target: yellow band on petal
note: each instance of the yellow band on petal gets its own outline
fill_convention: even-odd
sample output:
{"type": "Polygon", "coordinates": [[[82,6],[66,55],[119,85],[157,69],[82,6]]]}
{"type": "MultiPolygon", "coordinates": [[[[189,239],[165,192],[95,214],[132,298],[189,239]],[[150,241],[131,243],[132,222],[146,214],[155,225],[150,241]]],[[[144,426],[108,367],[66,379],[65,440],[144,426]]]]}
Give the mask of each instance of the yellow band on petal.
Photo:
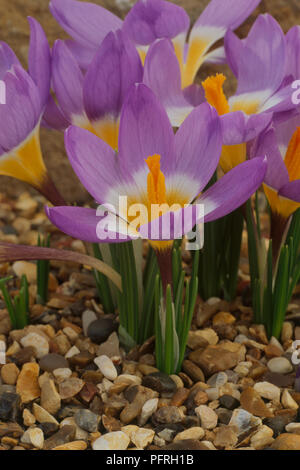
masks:
{"type": "Polygon", "coordinates": [[[193,83],[198,71],[204,60],[204,55],[210,43],[210,41],[206,39],[199,37],[195,36],[189,40],[189,45],[186,60],[183,67],[182,76],[182,88],[188,87],[193,83]]]}
{"type": "Polygon", "coordinates": [[[118,148],[119,123],[120,122],[112,119],[104,119],[85,124],[84,128],[96,135],[103,140],[109,145],[111,146],[113,150],[117,150],[118,148]]]}
{"type": "Polygon", "coordinates": [[[226,173],[231,170],[238,165],[246,161],[246,143],[231,145],[223,145],[220,160],[220,165],[225,174],[226,173]]]}
{"type": "Polygon", "coordinates": [[[39,126],[37,126],[34,131],[30,134],[24,142],[7,154],[0,156],[0,174],[13,177],[28,183],[37,188],[41,187],[46,174],[46,170],[43,159],[40,145],[39,134],[39,126]]]}
{"type": "Polygon", "coordinates": [[[300,128],[297,128],[290,141],[285,157],[284,161],[289,175],[290,181],[294,181],[300,178],[300,128]]]}
{"type": "Polygon", "coordinates": [[[300,203],[296,202],[284,197],[280,196],[277,191],[272,188],[264,183],[263,185],[264,191],[270,205],[272,212],[276,213],[280,215],[285,219],[287,219],[300,207],[300,203]]]}

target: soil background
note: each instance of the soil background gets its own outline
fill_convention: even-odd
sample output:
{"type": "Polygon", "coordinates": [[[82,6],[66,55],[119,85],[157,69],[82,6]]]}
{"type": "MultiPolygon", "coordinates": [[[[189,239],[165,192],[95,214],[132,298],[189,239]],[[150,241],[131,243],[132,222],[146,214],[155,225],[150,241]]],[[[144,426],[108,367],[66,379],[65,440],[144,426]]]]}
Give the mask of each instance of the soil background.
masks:
{"type": "MultiPolygon", "coordinates": [[[[33,16],[42,24],[51,45],[58,38],[65,38],[65,34],[51,15],[48,8],[49,0],[0,0],[0,40],[8,43],[14,50],[22,62],[26,66],[29,38],[29,28],[26,17],[33,16]]],[[[51,174],[57,185],[67,200],[82,203],[88,199],[87,193],[79,183],[70,166],[64,150],[62,133],[42,129],[41,136],[44,158],[51,174]]],[[[273,15],[281,25],[286,33],[293,25],[300,24],[300,0],[262,0],[260,5],[246,22],[239,28],[238,33],[242,38],[247,34],[251,25],[258,14],[267,12],[273,15]]],[[[124,17],[129,9],[136,1],[132,0],[94,0],[95,3],[105,7],[119,16],[124,17]]],[[[185,8],[194,23],[204,7],[208,4],[209,0],[173,0],[173,2],[185,8]]],[[[10,178],[0,177],[0,192],[6,192],[10,196],[18,194],[25,190],[29,187],[10,178]]],[[[204,75],[208,72],[215,72],[215,67],[209,69],[205,69],[200,73],[204,75]]],[[[227,86],[229,90],[234,88],[234,81],[230,79],[227,86]]]]}

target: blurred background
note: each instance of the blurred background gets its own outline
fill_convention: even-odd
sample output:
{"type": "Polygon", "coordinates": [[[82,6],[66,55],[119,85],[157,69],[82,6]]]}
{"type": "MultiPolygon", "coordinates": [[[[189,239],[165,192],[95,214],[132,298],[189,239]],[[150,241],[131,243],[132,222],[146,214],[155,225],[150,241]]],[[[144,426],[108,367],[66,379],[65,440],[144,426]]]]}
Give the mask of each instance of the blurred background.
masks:
{"type": "MultiPolygon", "coordinates": [[[[48,8],[49,0],[4,0],[0,1],[0,40],[8,43],[14,50],[24,65],[26,65],[29,40],[29,28],[26,17],[33,16],[42,24],[51,45],[58,38],[66,37],[63,31],[51,15],[48,8]]],[[[57,185],[67,200],[81,203],[87,200],[88,196],[86,192],[79,183],[69,164],[64,150],[62,133],[41,129],[41,141],[45,160],[48,168],[57,185]]],[[[261,13],[271,13],[281,25],[286,33],[293,25],[300,24],[300,0],[262,0],[260,5],[246,22],[237,31],[241,37],[246,36],[255,18],[261,13]]],[[[135,1],[133,0],[94,0],[95,3],[108,9],[123,18],[135,1]]],[[[204,7],[208,4],[210,0],[172,0],[172,2],[185,8],[194,23],[204,7]]],[[[11,196],[18,195],[29,187],[16,180],[0,176],[0,192],[4,192],[11,196]]],[[[208,74],[218,72],[218,67],[202,67],[199,81],[208,74]]],[[[226,73],[229,77],[227,84],[227,92],[234,91],[234,79],[227,68],[226,73]]]]}

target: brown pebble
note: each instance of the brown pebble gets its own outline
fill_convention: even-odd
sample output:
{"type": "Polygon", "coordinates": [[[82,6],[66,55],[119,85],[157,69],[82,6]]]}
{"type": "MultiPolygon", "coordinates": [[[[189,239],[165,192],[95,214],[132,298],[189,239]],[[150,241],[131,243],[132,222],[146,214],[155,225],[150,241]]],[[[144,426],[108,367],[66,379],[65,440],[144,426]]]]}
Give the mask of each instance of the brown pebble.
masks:
{"type": "Polygon", "coordinates": [[[17,393],[20,395],[22,403],[28,403],[39,397],[41,392],[40,387],[38,382],[39,372],[40,369],[38,364],[34,363],[28,363],[24,364],[20,373],[18,377],[16,388],[17,393]]]}
{"type": "Polygon", "coordinates": [[[191,391],[185,388],[181,388],[177,390],[173,396],[170,403],[171,406],[180,406],[185,402],[189,395],[190,392],[191,391]]]}
{"type": "Polygon", "coordinates": [[[200,381],[205,381],[205,377],[201,369],[191,361],[189,360],[185,360],[184,362],[183,360],[182,368],[185,373],[195,382],[200,381]]]}

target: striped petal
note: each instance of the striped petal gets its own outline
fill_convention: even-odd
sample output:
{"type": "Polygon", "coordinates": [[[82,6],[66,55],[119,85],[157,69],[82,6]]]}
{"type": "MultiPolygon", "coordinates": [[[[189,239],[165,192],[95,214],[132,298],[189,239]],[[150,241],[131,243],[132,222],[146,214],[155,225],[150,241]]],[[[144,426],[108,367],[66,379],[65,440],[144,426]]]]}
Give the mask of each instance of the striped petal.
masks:
{"type": "Polygon", "coordinates": [[[157,39],[160,38],[167,38],[172,39],[184,33],[186,33],[189,27],[189,17],[183,8],[163,0],[139,0],[132,8],[125,19],[123,29],[134,42],[139,45],[149,45],[157,39]]]}
{"type": "Polygon", "coordinates": [[[51,57],[49,45],[43,29],[39,23],[34,18],[28,17],[31,32],[30,39],[28,62],[28,67],[29,73],[38,88],[40,94],[41,104],[45,106],[50,92],[51,70],[51,57]]]}
{"type": "Polygon", "coordinates": [[[126,232],[126,227],[116,216],[115,220],[111,214],[100,215],[96,210],[85,208],[63,206],[61,207],[45,208],[47,216],[52,223],[63,232],[73,237],[87,242],[96,243],[118,243],[131,240],[131,239],[126,232]]]}
{"type": "Polygon", "coordinates": [[[84,115],[83,94],[83,75],[77,62],[72,54],[64,42],[58,39],[54,44],[52,54],[52,71],[53,89],[56,95],[60,107],[64,114],[71,123],[77,118],[76,117],[84,115]]]}
{"type": "Polygon", "coordinates": [[[80,44],[88,48],[96,48],[100,45],[104,38],[110,31],[114,31],[118,29],[122,26],[122,21],[116,16],[104,8],[92,3],[84,3],[80,1],[72,0],[51,0],[49,5],[51,13],[58,22],[67,33],[80,44]]]}

